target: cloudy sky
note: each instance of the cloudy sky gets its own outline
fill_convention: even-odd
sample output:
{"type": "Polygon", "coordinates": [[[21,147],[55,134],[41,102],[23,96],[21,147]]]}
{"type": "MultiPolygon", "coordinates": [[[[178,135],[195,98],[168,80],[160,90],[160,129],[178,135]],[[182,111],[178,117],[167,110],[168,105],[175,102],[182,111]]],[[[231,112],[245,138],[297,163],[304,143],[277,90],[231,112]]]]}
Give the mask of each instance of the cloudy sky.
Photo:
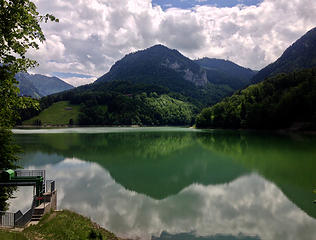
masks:
{"type": "Polygon", "coordinates": [[[47,40],[37,51],[30,51],[29,56],[37,60],[41,65],[31,72],[57,76],[74,85],[79,85],[91,82],[108,71],[113,64],[127,53],[146,48],[158,43],[177,49],[183,54],[193,59],[200,58],[205,56],[219,58],[228,59],[240,65],[254,69],[260,69],[278,58],[284,50],[307,31],[316,26],[316,0],[310,0],[53,0],[34,0],[41,14],[50,13],[59,18],[60,22],[43,24],[42,28],[47,40]]]}

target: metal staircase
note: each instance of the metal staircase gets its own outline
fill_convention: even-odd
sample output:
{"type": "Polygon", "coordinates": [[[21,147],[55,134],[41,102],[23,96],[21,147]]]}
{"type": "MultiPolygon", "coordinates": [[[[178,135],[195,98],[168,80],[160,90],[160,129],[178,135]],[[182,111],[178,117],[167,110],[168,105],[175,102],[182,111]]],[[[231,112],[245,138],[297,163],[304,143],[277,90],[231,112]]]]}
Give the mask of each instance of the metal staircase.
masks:
{"type": "Polygon", "coordinates": [[[15,170],[10,170],[0,171],[0,186],[34,186],[36,190],[36,193],[33,197],[31,208],[24,214],[20,211],[15,212],[17,213],[0,212],[0,226],[11,227],[23,227],[31,221],[39,221],[40,219],[48,210],[57,208],[57,198],[55,186],[55,181],[51,180],[46,180],[45,170],[15,170]]]}

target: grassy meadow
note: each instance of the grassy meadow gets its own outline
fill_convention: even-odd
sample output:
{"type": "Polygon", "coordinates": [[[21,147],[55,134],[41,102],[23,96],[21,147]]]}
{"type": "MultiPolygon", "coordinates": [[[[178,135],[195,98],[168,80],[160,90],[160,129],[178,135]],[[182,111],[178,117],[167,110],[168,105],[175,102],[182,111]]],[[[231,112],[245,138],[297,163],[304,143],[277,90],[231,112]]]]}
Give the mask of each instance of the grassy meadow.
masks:
{"type": "Polygon", "coordinates": [[[73,121],[73,125],[78,123],[78,119],[80,106],[78,105],[73,105],[71,104],[67,101],[60,101],[53,104],[49,107],[48,108],[43,110],[39,115],[32,118],[23,122],[23,125],[67,125],[70,123],[70,119],[74,120],[73,121]],[[36,124],[40,121],[41,124],[36,124]]]}

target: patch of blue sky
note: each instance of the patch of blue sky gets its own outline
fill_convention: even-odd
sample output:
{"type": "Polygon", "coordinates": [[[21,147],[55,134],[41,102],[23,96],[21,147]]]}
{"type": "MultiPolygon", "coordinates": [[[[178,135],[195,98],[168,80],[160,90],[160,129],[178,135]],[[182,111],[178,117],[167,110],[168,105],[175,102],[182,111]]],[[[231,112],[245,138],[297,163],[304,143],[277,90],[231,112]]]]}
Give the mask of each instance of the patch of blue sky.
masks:
{"type": "Polygon", "coordinates": [[[174,7],[174,8],[189,9],[193,8],[197,5],[210,5],[220,7],[232,7],[241,4],[248,6],[261,4],[260,3],[264,0],[152,0],[152,4],[155,5],[159,5],[161,6],[163,10],[174,7]]]}
{"type": "Polygon", "coordinates": [[[53,75],[60,78],[74,78],[72,77],[81,78],[91,78],[94,76],[81,74],[66,72],[53,72],[53,74],[51,75],[53,75]]]}

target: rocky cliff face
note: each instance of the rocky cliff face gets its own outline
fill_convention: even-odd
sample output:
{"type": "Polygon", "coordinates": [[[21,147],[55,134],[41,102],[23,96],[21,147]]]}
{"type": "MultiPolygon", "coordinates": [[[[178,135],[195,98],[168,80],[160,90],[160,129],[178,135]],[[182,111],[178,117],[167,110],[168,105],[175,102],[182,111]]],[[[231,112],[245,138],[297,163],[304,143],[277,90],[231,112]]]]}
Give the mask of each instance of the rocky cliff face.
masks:
{"type": "Polygon", "coordinates": [[[169,68],[183,75],[183,79],[185,80],[193,83],[197,86],[204,86],[206,85],[208,81],[206,71],[207,70],[200,68],[198,73],[194,72],[189,68],[187,68],[180,63],[176,61],[174,62],[169,62],[171,61],[167,58],[164,62],[161,63],[162,66],[169,68]]]}
{"type": "Polygon", "coordinates": [[[170,49],[162,45],[156,45],[152,47],[133,53],[127,55],[113,65],[109,72],[98,79],[97,82],[117,80],[130,80],[139,82],[145,79],[149,79],[157,84],[159,80],[167,80],[170,82],[179,81],[181,80],[190,82],[197,86],[204,86],[207,82],[207,75],[204,69],[198,64],[186,57],[176,50],[170,49]]]}

